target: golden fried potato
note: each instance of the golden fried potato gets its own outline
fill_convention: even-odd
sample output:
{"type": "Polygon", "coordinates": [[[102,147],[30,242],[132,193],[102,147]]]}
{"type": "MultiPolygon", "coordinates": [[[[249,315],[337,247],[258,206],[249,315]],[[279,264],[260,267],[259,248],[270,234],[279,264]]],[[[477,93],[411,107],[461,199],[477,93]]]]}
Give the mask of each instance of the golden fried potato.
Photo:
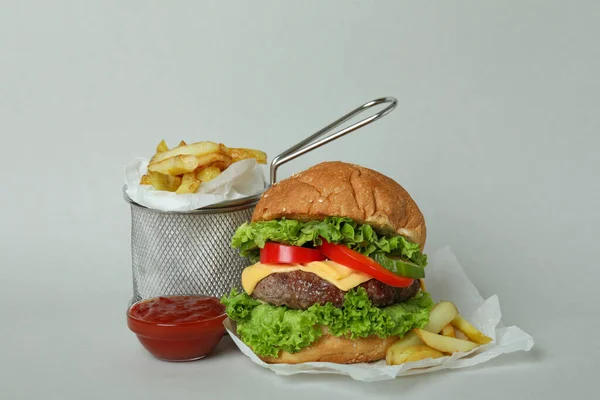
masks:
{"type": "Polygon", "coordinates": [[[455,333],[455,337],[458,339],[465,340],[469,340],[469,338],[459,329],[455,327],[454,326],[455,333]]]}
{"type": "Polygon", "coordinates": [[[231,164],[232,162],[230,158],[229,161],[216,161],[209,164],[208,165],[207,167],[215,167],[222,171],[226,170],[231,164]]]}
{"type": "Polygon", "coordinates": [[[150,184],[157,190],[175,191],[179,193],[195,193],[202,182],[209,182],[218,176],[234,162],[252,157],[260,163],[266,163],[266,154],[259,150],[240,148],[228,148],[222,144],[206,141],[189,144],[182,140],[177,147],[169,149],[166,143],[163,139],[157,146],[156,152],[149,162],[147,175],[142,176],[140,184],[150,184]]]}
{"type": "Polygon", "coordinates": [[[150,163],[156,162],[155,161],[159,154],[163,153],[169,150],[169,149],[165,141],[163,140],[157,145],[156,150],[156,152],[152,157],[150,160],[150,163]]]}
{"type": "Polygon", "coordinates": [[[184,194],[195,193],[199,187],[201,183],[196,177],[194,172],[193,172],[183,174],[181,185],[179,187],[176,191],[177,194],[184,194]]]}
{"type": "Polygon", "coordinates": [[[192,172],[199,166],[199,162],[198,158],[192,155],[180,155],[168,158],[149,164],[148,171],[157,172],[169,175],[180,175],[185,173],[192,172]]]}
{"type": "Polygon", "coordinates": [[[172,157],[188,155],[198,157],[206,155],[212,153],[220,153],[219,144],[212,142],[206,141],[204,142],[199,142],[179,147],[177,147],[165,152],[163,152],[157,155],[154,161],[156,163],[172,157]]]}
{"type": "Polygon", "coordinates": [[[169,149],[165,141],[163,140],[157,145],[156,152],[157,153],[162,153],[168,151],[169,149]]]}
{"type": "Polygon", "coordinates": [[[449,324],[445,326],[440,333],[444,336],[451,337],[455,338],[456,336],[455,329],[453,325],[451,324],[449,324]]]}
{"type": "Polygon", "coordinates": [[[445,354],[439,351],[422,344],[420,345],[415,345],[404,348],[398,351],[387,352],[386,357],[386,363],[389,365],[398,365],[407,362],[411,362],[418,361],[430,358],[439,358],[445,356],[445,354]]]}
{"type": "Polygon", "coordinates": [[[151,171],[148,171],[148,175],[150,179],[151,184],[155,189],[174,192],[180,185],[182,181],[182,178],[178,176],[173,176],[151,171]]]}
{"type": "Polygon", "coordinates": [[[267,157],[266,153],[259,150],[243,148],[227,148],[224,144],[219,144],[220,150],[225,154],[232,158],[233,162],[236,162],[244,159],[255,158],[259,164],[266,164],[267,157]]]}
{"type": "Polygon", "coordinates": [[[151,185],[151,180],[149,175],[143,175],[140,181],[140,184],[143,185],[151,185]]]}
{"type": "Polygon", "coordinates": [[[444,353],[465,352],[472,350],[478,347],[478,344],[468,341],[445,336],[429,332],[423,329],[414,329],[414,331],[421,341],[428,346],[444,353]]]}
{"type": "Polygon", "coordinates": [[[388,349],[386,353],[386,359],[388,364],[393,365],[391,364],[394,354],[398,353],[402,353],[405,348],[421,345],[423,344],[415,333],[411,331],[409,332],[403,337],[392,344],[388,349]]]}
{"type": "Polygon", "coordinates": [[[199,181],[204,182],[208,182],[214,179],[221,174],[221,170],[219,168],[212,166],[211,168],[210,166],[197,170],[196,175],[196,177],[199,181]]]}
{"type": "Polygon", "coordinates": [[[214,163],[219,162],[223,163],[223,165],[227,165],[227,168],[231,164],[232,160],[229,156],[219,153],[211,153],[201,156],[197,157],[198,164],[198,168],[206,167],[214,163]]]}
{"type": "Polygon", "coordinates": [[[438,333],[458,315],[458,311],[454,304],[450,302],[443,301],[436,304],[431,310],[428,323],[423,329],[429,332],[438,333]]]}
{"type": "Polygon", "coordinates": [[[478,330],[466,320],[459,314],[452,320],[452,325],[459,329],[472,341],[478,344],[487,344],[493,340],[478,330]]]}

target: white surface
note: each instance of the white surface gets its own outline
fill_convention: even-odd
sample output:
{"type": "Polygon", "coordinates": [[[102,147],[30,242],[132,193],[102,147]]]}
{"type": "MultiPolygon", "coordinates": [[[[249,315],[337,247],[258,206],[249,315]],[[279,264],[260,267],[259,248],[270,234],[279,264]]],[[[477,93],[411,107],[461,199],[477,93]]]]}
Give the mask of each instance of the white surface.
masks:
{"type": "Polygon", "coordinates": [[[224,324],[235,345],[256,364],[271,370],[279,375],[312,374],[336,374],[349,376],[358,381],[371,382],[395,379],[399,377],[419,374],[432,373],[445,369],[454,369],[472,367],[491,360],[501,355],[521,351],[530,351],[534,343],[534,339],[515,325],[506,326],[506,321],[501,321],[501,311],[499,298],[495,295],[484,300],[478,290],[470,280],[450,248],[446,247],[429,255],[427,269],[427,289],[432,295],[434,301],[451,301],[456,305],[460,313],[479,330],[492,339],[492,342],[467,352],[456,352],[448,356],[405,363],[389,367],[384,360],[370,363],[340,364],[328,362],[311,362],[296,364],[268,364],[261,360],[237,335],[235,323],[229,319],[224,320],[224,324]]]}
{"type": "Polygon", "coordinates": [[[600,5],[594,1],[403,2],[391,1],[222,2],[218,1],[2,1],[0,16],[0,115],[2,203],[0,253],[0,398],[103,399],[263,398],[271,392],[289,399],[374,398],[430,399],[451,393],[469,400],[486,388],[486,399],[543,398],[547,400],[590,396],[596,387],[598,335],[599,230],[600,66],[600,5]],[[151,152],[163,136],[170,143],[208,139],[239,146],[256,146],[273,155],[361,103],[384,94],[399,97],[399,109],[379,122],[291,163],[282,170],[282,177],[323,159],[340,159],[373,167],[395,178],[412,193],[427,218],[429,251],[450,245],[484,297],[498,293],[505,320],[524,329],[537,340],[533,351],[504,356],[479,367],[366,384],[335,376],[280,377],[253,364],[225,339],[212,359],[186,365],[157,362],[143,351],[125,325],[124,311],[131,292],[129,242],[129,210],[121,195],[123,165],[135,155],[151,152]]]}

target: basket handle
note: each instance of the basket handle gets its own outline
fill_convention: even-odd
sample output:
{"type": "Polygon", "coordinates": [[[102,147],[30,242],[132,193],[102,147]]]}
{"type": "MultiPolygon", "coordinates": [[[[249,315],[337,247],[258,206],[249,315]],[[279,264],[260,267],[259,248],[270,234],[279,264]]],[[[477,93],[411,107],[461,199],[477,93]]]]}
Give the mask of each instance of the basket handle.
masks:
{"type": "Polygon", "coordinates": [[[270,168],[270,184],[273,185],[277,179],[277,168],[285,163],[294,159],[327,143],[343,136],[375,121],[390,113],[397,106],[397,100],[392,97],[385,97],[376,99],[364,104],[335,121],[293,146],[278,155],[271,161],[270,168]],[[345,128],[321,138],[317,142],[316,140],[340,125],[366,110],[375,106],[388,103],[390,104],[384,109],[345,128]]]}

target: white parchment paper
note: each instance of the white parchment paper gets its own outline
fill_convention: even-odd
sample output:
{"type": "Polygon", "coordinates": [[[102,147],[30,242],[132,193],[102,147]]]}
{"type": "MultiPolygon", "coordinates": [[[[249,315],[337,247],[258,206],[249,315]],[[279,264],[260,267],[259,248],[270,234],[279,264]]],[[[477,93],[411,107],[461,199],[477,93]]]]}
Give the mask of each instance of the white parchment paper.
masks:
{"type": "Polygon", "coordinates": [[[501,311],[498,297],[495,295],[485,300],[481,296],[450,249],[446,247],[429,256],[427,270],[426,287],[436,302],[442,300],[452,301],[457,307],[460,313],[468,319],[474,326],[493,339],[493,342],[467,353],[456,353],[451,356],[406,363],[398,366],[387,366],[384,360],[374,363],[351,364],[347,365],[322,362],[314,362],[295,365],[283,364],[268,364],[259,359],[236,335],[234,324],[228,318],[224,323],[233,340],[240,350],[254,362],[262,367],[270,369],[279,375],[289,375],[301,373],[326,373],[346,375],[360,381],[375,381],[391,379],[401,376],[426,373],[449,368],[461,368],[473,366],[490,360],[502,354],[520,351],[528,351],[535,345],[532,337],[516,326],[504,326],[501,321],[501,311]]]}
{"type": "Polygon", "coordinates": [[[178,194],[171,192],[156,190],[150,185],[140,185],[140,179],[146,173],[149,160],[144,158],[136,158],[125,166],[125,190],[130,199],[139,204],[152,209],[167,211],[190,211],[226,200],[232,200],[254,195],[263,191],[266,186],[263,168],[253,159],[247,159],[239,161],[233,164],[213,180],[202,184],[196,193],[190,194],[178,194]]]}

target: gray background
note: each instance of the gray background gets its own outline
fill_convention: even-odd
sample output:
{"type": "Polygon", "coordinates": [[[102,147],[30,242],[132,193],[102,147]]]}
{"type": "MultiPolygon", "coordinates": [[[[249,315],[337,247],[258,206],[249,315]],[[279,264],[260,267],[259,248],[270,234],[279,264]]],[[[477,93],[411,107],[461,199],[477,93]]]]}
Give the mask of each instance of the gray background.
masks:
{"type": "Polygon", "coordinates": [[[598,352],[599,311],[595,303],[598,284],[599,163],[600,7],[595,1],[474,1],[414,2],[392,1],[61,1],[0,1],[0,180],[2,187],[0,262],[0,397],[7,399],[32,398],[159,398],[263,398],[267,392],[293,399],[345,397],[431,398],[459,395],[463,398],[556,398],[592,392],[598,367],[589,356],[598,352]],[[145,354],[125,325],[125,308],[131,294],[128,208],[120,194],[124,164],[134,156],[150,154],[161,137],[173,145],[179,141],[216,140],[232,145],[262,148],[272,156],[356,106],[372,98],[389,95],[399,98],[398,110],[382,120],[284,167],[282,177],[325,159],[349,161],[377,169],[399,181],[415,198],[428,220],[428,252],[449,244],[485,297],[498,293],[506,324],[516,324],[534,336],[537,345],[532,352],[504,356],[480,367],[369,384],[332,376],[279,377],[250,363],[226,339],[211,360],[188,364],[162,363],[145,354]]]}

